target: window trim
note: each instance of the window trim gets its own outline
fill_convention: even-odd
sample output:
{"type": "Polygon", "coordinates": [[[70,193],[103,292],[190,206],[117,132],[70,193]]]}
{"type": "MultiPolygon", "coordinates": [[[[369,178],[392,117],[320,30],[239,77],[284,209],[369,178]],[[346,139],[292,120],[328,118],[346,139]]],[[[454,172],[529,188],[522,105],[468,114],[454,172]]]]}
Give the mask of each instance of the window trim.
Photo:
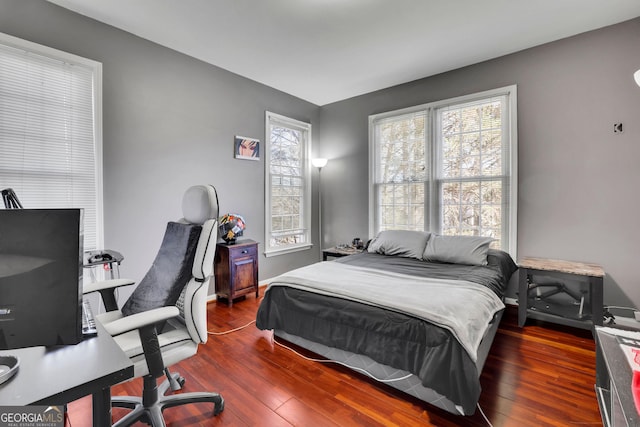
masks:
{"type": "Polygon", "coordinates": [[[369,234],[372,238],[376,233],[375,178],[377,157],[375,139],[375,124],[381,120],[426,110],[427,119],[425,134],[427,139],[426,161],[429,166],[428,182],[425,189],[425,230],[439,230],[439,209],[431,201],[433,192],[437,190],[436,176],[437,172],[435,168],[437,153],[435,117],[437,109],[453,105],[477,101],[482,99],[500,96],[506,96],[507,109],[509,113],[508,132],[510,139],[509,157],[508,162],[510,170],[510,185],[509,192],[510,208],[508,218],[509,222],[508,239],[509,254],[516,259],[517,248],[518,164],[517,115],[517,85],[510,85],[504,87],[432,102],[377,114],[369,115],[369,234]]]}
{"type": "Polygon", "coordinates": [[[297,120],[278,114],[267,111],[265,113],[265,147],[264,151],[265,165],[265,246],[264,255],[268,257],[287,254],[310,249],[313,245],[311,241],[311,201],[312,197],[311,190],[311,167],[310,160],[312,133],[312,124],[297,120]],[[274,247],[270,246],[271,236],[271,176],[270,172],[271,156],[270,144],[271,144],[271,128],[272,123],[276,123],[306,132],[305,146],[302,151],[304,156],[303,163],[304,170],[303,174],[305,182],[304,187],[304,199],[303,206],[304,212],[302,216],[304,222],[303,227],[305,231],[306,242],[278,247],[274,247]]]}
{"type": "Polygon", "coordinates": [[[102,106],[103,92],[103,78],[102,63],[97,61],[16,37],[0,32],[0,44],[31,54],[41,55],[56,60],[89,68],[93,70],[93,96],[94,145],[95,153],[94,164],[96,183],[95,181],[96,201],[96,249],[104,248],[104,205],[103,194],[103,112],[102,106]]]}

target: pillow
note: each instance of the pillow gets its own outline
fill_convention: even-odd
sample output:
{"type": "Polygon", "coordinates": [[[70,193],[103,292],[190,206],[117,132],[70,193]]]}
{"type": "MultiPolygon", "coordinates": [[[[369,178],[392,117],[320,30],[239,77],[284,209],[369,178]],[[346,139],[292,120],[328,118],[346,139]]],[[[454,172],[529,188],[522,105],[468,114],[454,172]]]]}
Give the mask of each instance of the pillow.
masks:
{"type": "Polygon", "coordinates": [[[404,257],[421,259],[431,233],[427,232],[404,230],[389,230],[381,231],[368,245],[368,251],[385,255],[392,255],[404,257]]]}
{"type": "Polygon", "coordinates": [[[423,259],[427,261],[434,261],[472,265],[487,265],[487,257],[489,246],[494,239],[488,237],[474,236],[449,236],[433,235],[429,240],[423,254],[423,259]]]}
{"type": "Polygon", "coordinates": [[[156,308],[166,306],[175,305],[183,289],[191,277],[194,258],[199,237],[202,227],[198,225],[169,222],[160,248],[150,269],[123,306],[121,311],[126,316],[156,308]]]}
{"type": "Polygon", "coordinates": [[[501,250],[495,249],[489,249],[487,256],[487,262],[489,266],[495,267],[501,272],[507,283],[515,271],[519,268],[508,253],[501,250]]]}

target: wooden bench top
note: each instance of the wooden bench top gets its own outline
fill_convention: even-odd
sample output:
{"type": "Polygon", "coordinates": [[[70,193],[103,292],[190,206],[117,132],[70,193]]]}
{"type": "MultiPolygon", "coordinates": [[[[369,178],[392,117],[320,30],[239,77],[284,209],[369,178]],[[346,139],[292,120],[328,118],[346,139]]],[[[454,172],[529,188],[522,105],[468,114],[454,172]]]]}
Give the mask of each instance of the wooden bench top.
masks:
{"type": "Polygon", "coordinates": [[[599,265],[595,264],[562,260],[528,257],[524,257],[518,261],[518,266],[522,268],[527,268],[546,271],[554,271],[573,274],[596,277],[604,277],[604,269],[599,265]]]}

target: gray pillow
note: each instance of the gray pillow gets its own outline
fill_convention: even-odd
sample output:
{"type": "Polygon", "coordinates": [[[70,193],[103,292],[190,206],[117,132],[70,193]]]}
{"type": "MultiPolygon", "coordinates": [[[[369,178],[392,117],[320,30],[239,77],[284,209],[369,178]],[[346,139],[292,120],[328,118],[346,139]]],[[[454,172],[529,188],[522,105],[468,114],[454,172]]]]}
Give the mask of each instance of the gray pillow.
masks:
{"type": "Polygon", "coordinates": [[[370,243],[368,247],[368,251],[386,255],[391,255],[403,257],[422,259],[424,251],[431,233],[418,231],[404,230],[388,230],[386,231],[381,231],[370,243]]]}
{"type": "Polygon", "coordinates": [[[423,258],[427,261],[434,261],[472,265],[488,265],[487,257],[489,246],[494,239],[488,237],[474,236],[449,236],[433,235],[429,240],[424,251],[423,258]]]}

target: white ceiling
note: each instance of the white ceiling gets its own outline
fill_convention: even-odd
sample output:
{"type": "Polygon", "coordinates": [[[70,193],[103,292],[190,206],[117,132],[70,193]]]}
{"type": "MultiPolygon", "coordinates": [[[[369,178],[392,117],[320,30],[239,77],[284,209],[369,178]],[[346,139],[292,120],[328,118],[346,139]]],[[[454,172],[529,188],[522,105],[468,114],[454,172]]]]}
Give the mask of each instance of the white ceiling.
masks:
{"type": "Polygon", "coordinates": [[[447,71],[640,16],[640,0],[47,0],[59,5],[316,104],[322,105],[447,71]]]}

